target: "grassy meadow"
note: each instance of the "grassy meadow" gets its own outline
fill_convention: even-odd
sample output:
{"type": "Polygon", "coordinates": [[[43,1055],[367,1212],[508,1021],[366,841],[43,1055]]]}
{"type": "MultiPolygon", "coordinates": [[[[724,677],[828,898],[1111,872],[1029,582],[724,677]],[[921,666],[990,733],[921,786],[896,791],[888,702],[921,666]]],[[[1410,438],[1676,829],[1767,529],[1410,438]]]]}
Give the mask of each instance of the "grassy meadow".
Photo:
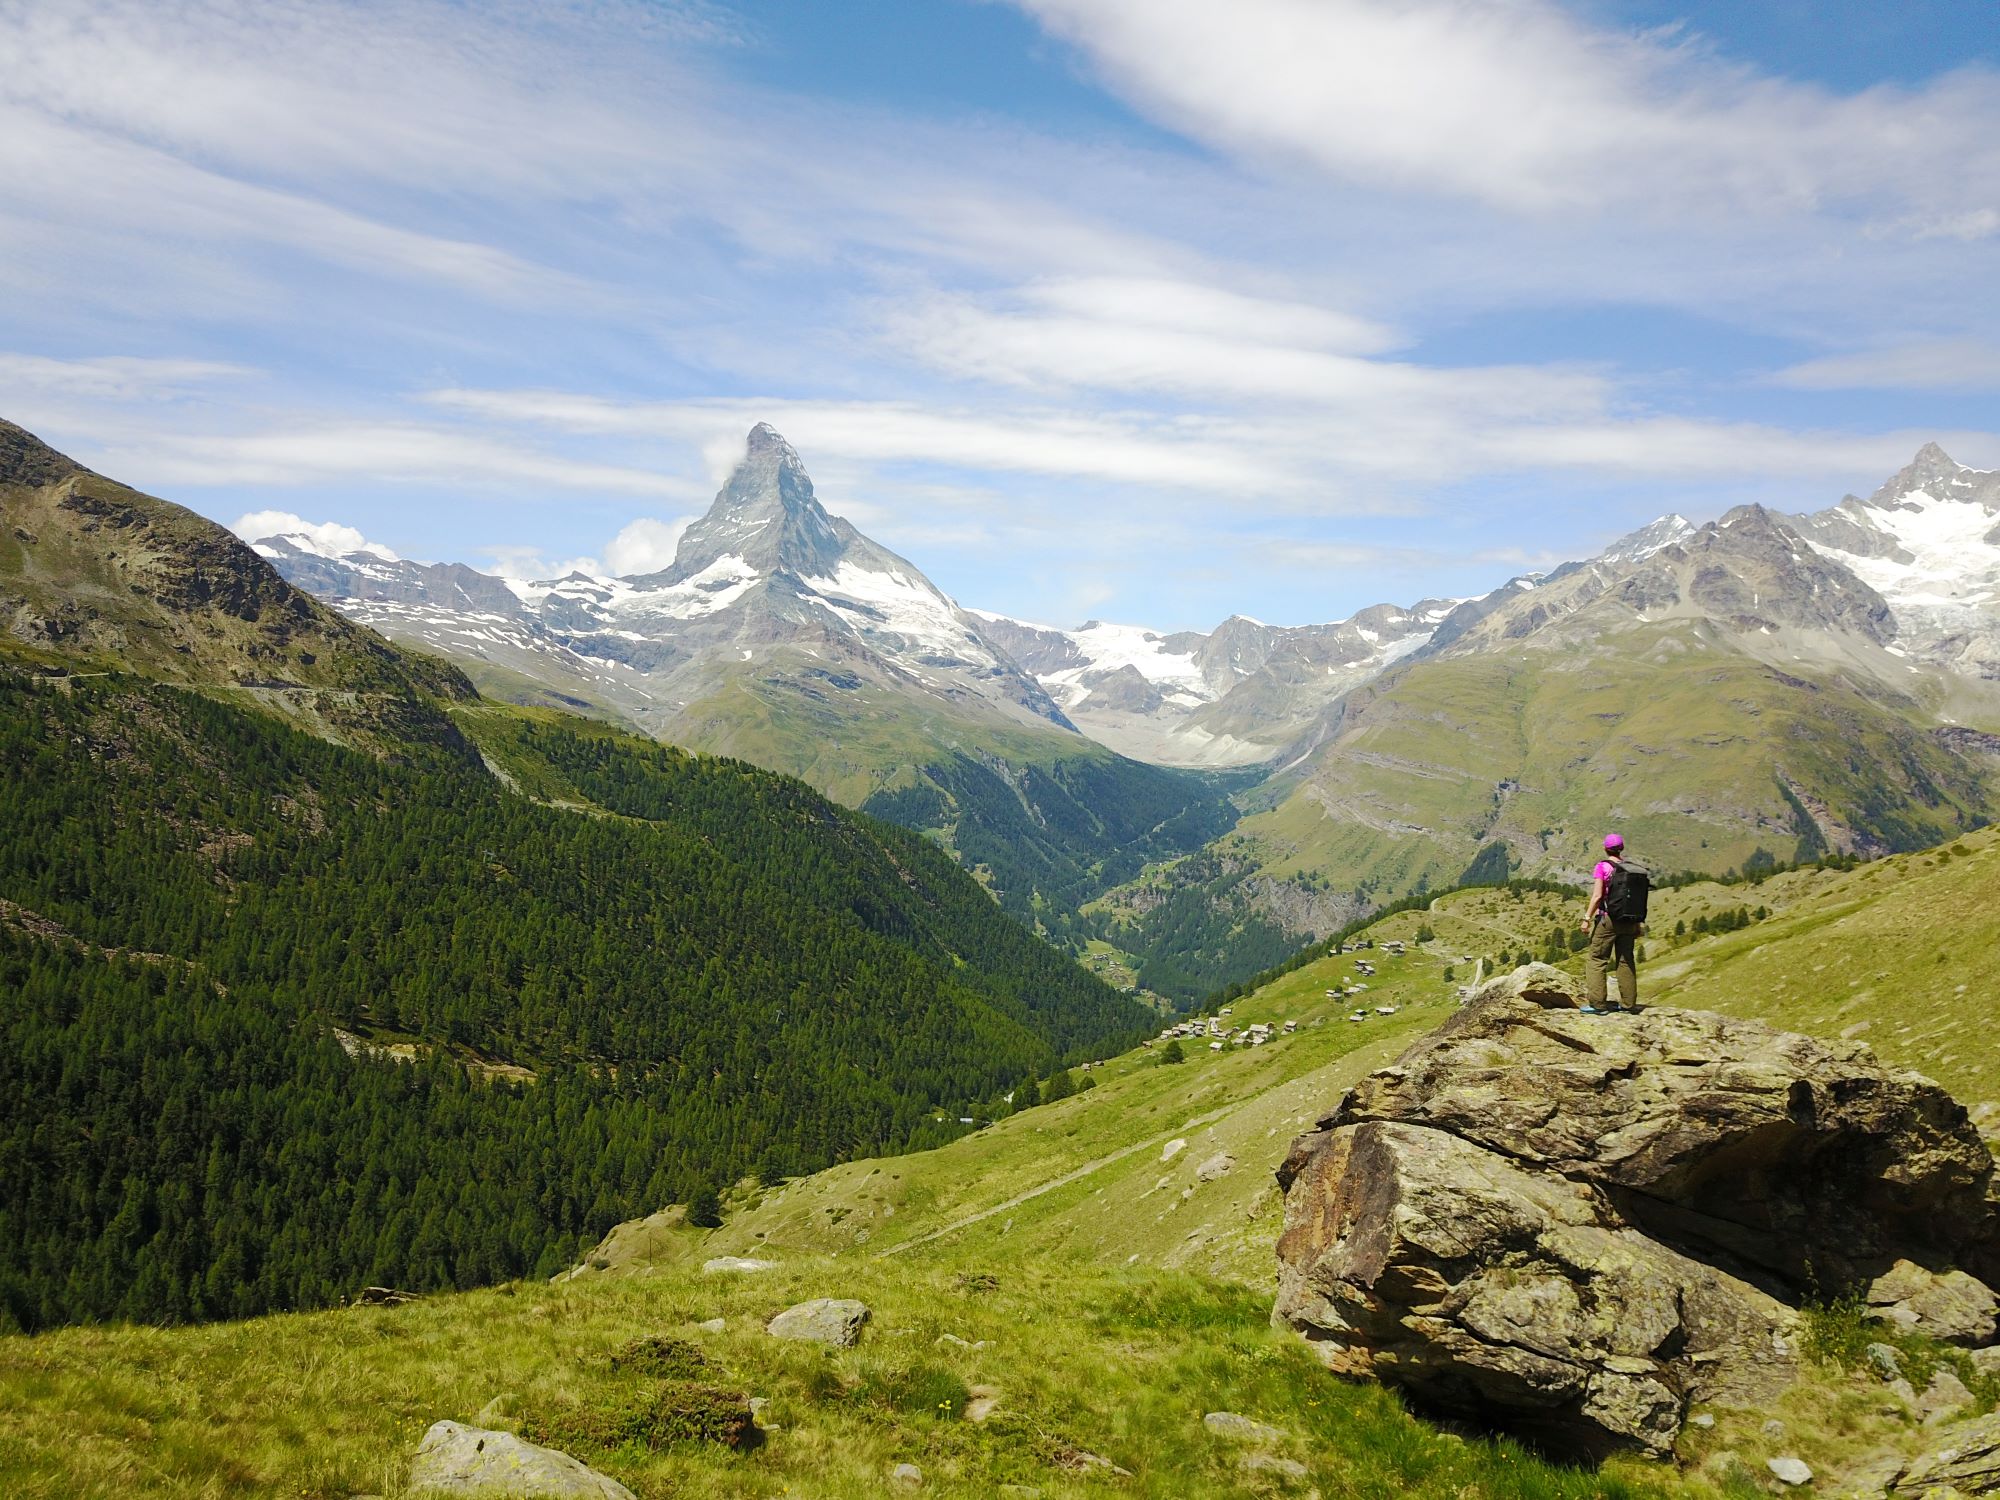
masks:
{"type": "MultiPolygon", "coordinates": [[[[533,1429],[567,1411],[619,1412],[651,1389],[611,1358],[633,1339],[668,1336],[694,1346],[701,1382],[762,1399],[758,1447],[578,1441],[570,1451],[644,1495],[864,1497],[889,1493],[896,1464],[919,1465],[924,1495],[1376,1497],[1749,1496],[1773,1490],[1763,1460],[1794,1453],[1829,1475],[1868,1453],[1914,1450],[1926,1432],[1866,1371],[1820,1368],[1773,1412],[1716,1412],[1714,1426],[1687,1430],[1680,1469],[1620,1459],[1597,1471],[1550,1466],[1519,1446],[1419,1421],[1383,1389],[1334,1381],[1295,1338],[1267,1326],[1279,1205],[1271,1173],[1294,1135],[1335,1104],[1345,1087],[1451,1013],[1464,956],[1539,945],[1579,910],[1569,897],[1482,889],[1382,920],[1377,937],[1436,936],[1401,958],[1377,948],[1366,992],[1327,996],[1359,979],[1353,954],[1318,960],[1234,1004],[1227,1024],[1297,1021],[1297,1031],[1256,1048],[1185,1042],[1186,1062],[1161,1066],[1157,1043],[1078,1074],[1093,1085],[925,1154],[854,1162],[776,1186],[739,1185],[716,1230],[661,1221],[560,1282],[490,1288],[398,1307],[363,1307],[188,1329],[86,1328],[0,1341],[0,1495],[399,1497],[420,1433],[438,1418],[533,1429]],[[858,1348],[834,1352],[769,1338],[762,1325],[785,1306],[816,1296],[858,1296],[874,1310],[858,1348]],[[1207,1432],[1203,1415],[1232,1410],[1280,1430],[1278,1439],[1242,1444],[1207,1432]],[[704,1274],[701,1262],[728,1254],[776,1261],[762,1274],[704,1274]]],[[[1658,894],[1643,984],[1648,1003],[1695,1004],[1869,1041],[1892,1063],[1929,1070],[1975,1104],[1999,1063],[1990,1025],[2000,836],[1993,831],[1851,871],[1798,870],[1752,886],[1694,885],[1658,894]],[[1769,915],[1734,933],[1674,940],[1674,926],[1761,905],[1769,915]]]]}

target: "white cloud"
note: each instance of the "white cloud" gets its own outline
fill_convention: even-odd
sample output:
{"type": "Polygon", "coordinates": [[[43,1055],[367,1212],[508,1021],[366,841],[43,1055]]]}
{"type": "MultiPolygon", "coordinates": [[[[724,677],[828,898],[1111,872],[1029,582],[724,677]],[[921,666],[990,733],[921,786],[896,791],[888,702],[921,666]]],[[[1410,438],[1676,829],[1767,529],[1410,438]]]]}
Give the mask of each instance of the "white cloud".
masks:
{"type": "Polygon", "coordinates": [[[1111,84],[1167,123],[1228,148],[1301,160],[1353,181],[1453,195],[1524,211],[1616,205],[1656,218],[1693,212],[1761,215],[1775,208],[1812,211],[1842,200],[1922,204],[1980,198],[2000,190],[2000,78],[1975,68],[1948,75],[1916,91],[1881,85],[1846,97],[1727,63],[1684,34],[1596,29],[1551,0],[1233,0],[1017,0],[1051,30],[1082,47],[1111,84]]]}
{"type": "Polygon", "coordinates": [[[0,399],[13,403],[21,392],[101,400],[144,400],[171,397],[214,381],[254,375],[258,372],[239,364],[189,359],[109,356],[75,359],[60,359],[21,353],[0,352],[0,399]]]}
{"type": "Polygon", "coordinates": [[[629,401],[569,392],[447,389],[430,392],[427,399],[444,408],[508,423],[533,422],[584,435],[664,438],[696,446],[711,457],[742,450],[741,434],[757,421],[770,421],[797,447],[818,457],[886,463],[928,463],[976,470],[1067,476],[1186,489],[1284,486],[1285,474],[1260,462],[1253,452],[1210,437],[1206,423],[1194,419],[1100,416],[1041,410],[1031,412],[955,410],[906,403],[740,398],[680,402],[629,401]]]}
{"type": "Polygon", "coordinates": [[[1335,311],[1259,300],[1194,288],[1210,305],[1192,297],[1183,305],[1196,315],[1176,320],[1131,299],[1046,298],[1037,287],[999,308],[963,296],[912,301],[884,321],[888,338],[924,362],[957,378],[1004,382],[1032,389],[1065,386],[1273,403],[1407,409],[1414,403],[1447,406],[1459,414],[1532,418],[1595,410],[1604,402],[1605,381],[1593,373],[1557,367],[1440,368],[1368,358],[1323,346],[1329,327],[1341,329],[1343,343],[1387,345],[1393,336],[1335,311]],[[1234,318],[1208,315],[1233,302],[1243,310],[1234,318]]]}
{"type": "Polygon", "coordinates": [[[490,571],[501,577],[530,581],[546,581],[566,577],[573,573],[582,573],[589,576],[604,576],[605,570],[599,559],[589,556],[553,558],[539,548],[520,545],[492,545],[478,549],[477,555],[486,561],[490,571]]]}
{"type": "Polygon", "coordinates": [[[666,520],[642,517],[627,524],[606,545],[604,552],[605,565],[614,576],[629,576],[661,571],[673,562],[680,537],[689,524],[689,518],[666,520]]]}
{"type": "Polygon", "coordinates": [[[1883,347],[1806,361],[1776,372],[1771,378],[1775,384],[1806,390],[1893,389],[1960,391],[2000,391],[2000,346],[1971,339],[1941,339],[1883,347]]]}
{"type": "MultiPolygon", "coordinates": [[[[1123,412],[1091,414],[1024,407],[936,410],[898,402],[808,402],[784,399],[648,403],[558,391],[441,390],[427,398],[442,408],[510,425],[536,424],[597,438],[656,439],[719,454],[742,451],[740,434],[756,421],[770,421],[800,450],[824,495],[851,489],[879,506],[901,465],[1082,484],[1096,510],[1137,507],[1154,529],[1169,503],[1213,528],[1260,509],[1329,515],[1417,515],[1431,486],[1487,473],[1566,472],[1615,479],[1830,479],[1893,470],[1934,433],[1907,431],[1854,434],[1618,412],[1610,402],[1562,392],[1539,413],[1529,408],[1532,392],[1512,398],[1478,378],[1455,386],[1452,373],[1410,369],[1400,398],[1328,403],[1313,411],[1184,416],[1123,412]],[[1441,376],[1436,390],[1423,388],[1431,372],[1441,376]]],[[[1956,434],[1970,452],[1990,447],[1990,434],[1956,434]]],[[[1394,396],[1399,377],[1390,369],[1384,383],[1394,396]]]]}
{"type": "Polygon", "coordinates": [[[285,486],[360,480],[391,484],[446,483],[459,487],[685,496],[688,486],[674,478],[637,468],[571,460],[500,439],[452,428],[411,422],[305,422],[246,433],[203,434],[127,428],[109,441],[104,461],[132,482],[144,485],[285,486]]]}
{"type": "Polygon", "coordinates": [[[305,543],[305,549],[335,560],[356,552],[367,552],[388,561],[398,561],[397,554],[382,545],[370,542],[357,528],[335,522],[310,522],[295,513],[277,510],[261,510],[242,515],[230,524],[230,529],[246,541],[256,542],[281,536],[305,543]]]}

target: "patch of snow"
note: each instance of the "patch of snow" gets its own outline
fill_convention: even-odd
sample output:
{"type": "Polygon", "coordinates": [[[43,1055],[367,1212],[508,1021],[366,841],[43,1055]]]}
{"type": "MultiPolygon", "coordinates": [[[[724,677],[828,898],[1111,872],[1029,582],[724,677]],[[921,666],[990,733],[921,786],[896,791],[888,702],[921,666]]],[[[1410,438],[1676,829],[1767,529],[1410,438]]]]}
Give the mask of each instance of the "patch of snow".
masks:
{"type": "Polygon", "coordinates": [[[842,622],[864,637],[887,635],[901,638],[910,648],[981,665],[998,665],[998,659],[981,647],[961,619],[956,604],[921,577],[892,567],[879,571],[844,558],[830,577],[809,577],[801,579],[842,622]]]}
{"type": "Polygon", "coordinates": [[[1142,627],[1093,621],[1068,636],[1087,659],[1084,665],[1049,675],[1045,682],[1069,686],[1077,684],[1082,677],[1132,667],[1149,682],[1165,690],[1169,688],[1208,701],[1212,696],[1192,655],[1166,651],[1162,635],[1142,627]]]}

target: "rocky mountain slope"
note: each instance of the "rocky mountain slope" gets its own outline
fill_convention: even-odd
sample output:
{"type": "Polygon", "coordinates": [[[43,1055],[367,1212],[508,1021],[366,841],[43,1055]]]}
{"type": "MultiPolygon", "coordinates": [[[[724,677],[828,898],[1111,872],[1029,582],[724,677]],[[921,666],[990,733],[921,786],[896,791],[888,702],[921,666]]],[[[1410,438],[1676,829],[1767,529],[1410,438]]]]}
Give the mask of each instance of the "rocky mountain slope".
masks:
{"type": "Polygon", "coordinates": [[[454,564],[424,565],[364,550],[337,557],[307,536],[273,536],[254,545],[288,577],[370,625],[479,667],[533,679],[553,693],[614,711],[647,732],[685,743],[714,713],[703,705],[737,680],[817,698],[875,688],[910,694],[973,717],[1019,726],[1069,725],[1039,685],[983,634],[982,623],[936,589],[919,570],[823,510],[796,450],[762,423],[750,432],[744,457],[703,517],[683,533],[673,565],[657,573],[626,578],[573,575],[543,582],[501,579],[454,564]]]}
{"type": "Polygon", "coordinates": [[[0,641],[64,673],[130,671],[160,680],[222,689],[344,738],[367,744],[456,739],[440,709],[475,696],[463,674],[431,658],[405,653],[289,584],[223,527],[91,472],[10,423],[0,423],[0,641]]]}
{"type": "Polygon", "coordinates": [[[448,655],[493,695],[610,715],[663,739],[797,775],[844,802],[938,835],[1023,919],[1063,936],[1078,906],[1149,859],[1183,853],[1234,821],[1221,790],[1204,780],[1125,759],[1083,736],[977,615],[960,608],[912,565],[824,510],[796,450],[761,423],[710,510],[681,536],[673,566],[652,575],[527,581],[492,577],[455,564],[423,565],[365,550],[334,557],[308,536],[272,536],[255,545],[287,578],[393,638],[448,655]]]}

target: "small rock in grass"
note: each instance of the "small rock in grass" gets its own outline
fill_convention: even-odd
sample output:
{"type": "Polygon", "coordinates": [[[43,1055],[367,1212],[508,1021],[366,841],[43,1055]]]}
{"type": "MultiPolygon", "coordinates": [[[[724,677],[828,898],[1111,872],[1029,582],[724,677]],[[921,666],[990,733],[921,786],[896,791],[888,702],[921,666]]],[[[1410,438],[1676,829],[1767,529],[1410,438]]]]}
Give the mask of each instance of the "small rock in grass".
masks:
{"type": "Polygon", "coordinates": [[[756,1273],[777,1269],[777,1263],[769,1260],[731,1256],[722,1256],[705,1261],[702,1268],[704,1273],[712,1274],[725,1273],[756,1273]]]}
{"type": "Polygon", "coordinates": [[[891,1475],[892,1482],[906,1488],[917,1488],[923,1483],[923,1475],[921,1469],[915,1464],[905,1462],[897,1464],[891,1475]]]}
{"type": "Polygon", "coordinates": [[[1805,1462],[1795,1457],[1784,1456],[1768,1459],[1765,1466],[1773,1476],[1786,1485],[1795,1486],[1809,1484],[1813,1478],[1812,1470],[1805,1462]]]}
{"type": "Polygon", "coordinates": [[[1203,1419],[1204,1426],[1211,1434],[1236,1440],[1270,1444],[1284,1441],[1288,1435],[1277,1428],[1236,1413],[1225,1411],[1207,1413],[1203,1419]]]}
{"type": "Polygon", "coordinates": [[[1235,1166],[1235,1158],[1227,1152],[1221,1152],[1205,1160],[1198,1166],[1196,1176],[1203,1183],[1214,1181],[1228,1174],[1235,1166]]]}
{"type": "Polygon", "coordinates": [[[861,1302],[849,1299],[820,1298],[796,1305],[776,1315],[766,1327],[772,1337],[820,1343],[833,1347],[851,1347],[858,1342],[861,1328],[871,1315],[869,1308],[861,1302]]]}
{"type": "Polygon", "coordinates": [[[1308,1477],[1310,1472],[1305,1464],[1293,1459],[1267,1453],[1255,1453],[1245,1455],[1239,1459],[1239,1467],[1247,1471],[1274,1474],[1286,1479],[1302,1480],[1308,1477]]]}
{"type": "Polygon", "coordinates": [[[1715,1425],[1715,1417],[1709,1413],[1699,1413],[1689,1419],[1690,1425],[1703,1430],[1713,1429],[1715,1425]]]}
{"type": "Polygon", "coordinates": [[[1762,1433],[1768,1439],[1775,1440],[1784,1437],[1786,1430],[1784,1423],[1775,1419],[1765,1421],[1762,1427],[1762,1433]]]}
{"type": "Polygon", "coordinates": [[[1185,1139],[1177,1138],[1166,1143],[1162,1150],[1160,1161],[1164,1163],[1170,1162],[1186,1148],[1187,1143],[1185,1139]]]}
{"type": "Polygon", "coordinates": [[[530,1494],[554,1500],[637,1500],[632,1491],[562,1452],[523,1441],[512,1434],[440,1421],[427,1430],[412,1466],[409,1488],[411,1495],[506,1493],[530,1494]]]}
{"type": "Polygon", "coordinates": [[[699,1331],[706,1333],[717,1334],[724,1332],[727,1326],[725,1318],[715,1317],[701,1322],[695,1325],[699,1331]]]}
{"type": "Polygon", "coordinates": [[[964,1420],[977,1424],[985,1422],[998,1405],[1000,1393],[999,1388],[989,1385],[973,1385],[968,1387],[968,1401],[963,1412],[964,1420]]]}
{"type": "Polygon", "coordinates": [[[1876,1372],[1885,1383],[1897,1380],[1902,1374],[1898,1354],[1894,1347],[1881,1342],[1870,1342],[1864,1352],[1867,1365],[1876,1372]]]}

